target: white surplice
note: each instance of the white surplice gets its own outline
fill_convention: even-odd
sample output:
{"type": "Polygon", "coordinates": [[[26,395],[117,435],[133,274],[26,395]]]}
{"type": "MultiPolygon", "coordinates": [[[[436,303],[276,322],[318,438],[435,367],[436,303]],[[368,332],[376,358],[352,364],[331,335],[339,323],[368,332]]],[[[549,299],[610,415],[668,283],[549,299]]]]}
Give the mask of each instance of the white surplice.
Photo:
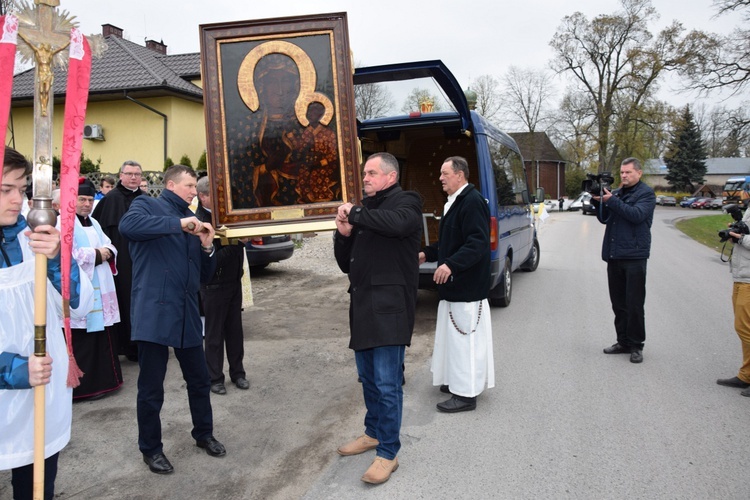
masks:
{"type": "Polygon", "coordinates": [[[452,394],[465,397],[476,397],[486,388],[492,388],[495,384],[495,375],[490,308],[487,300],[471,302],[450,302],[443,300],[439,301],[435,341],[431,369],[433,376],[433,385],[448,385],[452,394]],[[479,304],[481,303],[481,317],[479,313],[479,304]],[[453,325],[454,321],[458,329],[453,325]],[[459,330],[467,334],[462,334],[459,330]]]}
{"type": "MultiPolygon", "coordinates": [[[[72,414],[72,389],[66,386],[68,370],[68,356],[60,318],[62,301],[60,295],[48,279],[47,286],[46,334],[47,351],[53,360],[51,381],[45,388],[45,458],[58,452],[69,442],[72,414]]],[[[22,234],[18,234],[25,261],[17,265],[0,269],[0,309],[2,317],[0,324],[0,351],[17,353],[26,356],[33,356],[34,344],[34,277],[35,259],[28,246],[28,239],[22,234]]],[[[34,422],[34,389],[29,389],[0,390],[0,471],[33,463],[34,422]]],[[[79,309],[71,309],[71,316],[84,316],[93,306],[93,291],[89,281],[82,272],[79,309]]]]}

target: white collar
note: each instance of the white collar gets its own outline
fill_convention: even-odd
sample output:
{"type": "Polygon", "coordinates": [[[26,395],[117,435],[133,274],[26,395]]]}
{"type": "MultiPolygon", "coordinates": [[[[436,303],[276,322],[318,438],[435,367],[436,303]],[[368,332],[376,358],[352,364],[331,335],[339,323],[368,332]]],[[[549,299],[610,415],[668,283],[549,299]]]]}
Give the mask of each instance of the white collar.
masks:
{"type": "Polygon", "coordinates": [[[457,197],[468,185],[468,183],[465,183],[465,184],[458,188],[453,194],[448,196],[447,201],[452,203],[457,197]]]}

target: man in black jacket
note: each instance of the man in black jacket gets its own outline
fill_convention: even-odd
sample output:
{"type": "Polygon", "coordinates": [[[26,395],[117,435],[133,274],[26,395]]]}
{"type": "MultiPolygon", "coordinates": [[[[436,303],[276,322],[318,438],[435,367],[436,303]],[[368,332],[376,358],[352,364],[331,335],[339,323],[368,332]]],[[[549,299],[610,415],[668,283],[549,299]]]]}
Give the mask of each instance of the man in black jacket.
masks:
{"type": "Polygon", "coordinates": [[[142,176],[142,169],[140,164],[134,161],[129,160],[124,162],[120,168],[119,176],[120,180],[112,190],[98,202],[91,216],[99,222],[104,233],[108,236],[118,252],[116,261],[117,273],[114,277],[121,321],[110,327],[118,343],[118,354],[124,355],[131,361],[137,361],[137,345],[131,341],[131,323],[130,312],[132,281],[132,262],[129,249],[129,240],[120,234],[119,223],[135,198],[144,194],[139,187],[142,176]]]}
{"type": "MultiPolygon", "coordinates": [[[[235,244],[223,245],[215,239],[217,264],[215,274],[209,283],[202,284],[200,292],[205,319],[205,354],[213,393],[222,395],[226,394],[225,379],[223,371],[224,359],[224,344],[226,348],[230,379],[239,389],[248,390],[250,385],[247,379],[243,364],[244,352],[244,339],[241,314],[242,310],[242,283],[245,246],[246,239],[241,239],[235,244]]],[[[211,206],[209,183],[208,177],[203,177],[197,183],[197,190],[199,201],[195,216],[202,222],[207,222],[214,225],[211,212],[207,207],[211,206]]]]}
{"type": "Polygon", "coordinates": [[[365,434],[337,449],[338,453],[345,456],[358,454],[376,448],[376,458],[361,479],[365,482],[376,484],[385,482],[398,467],[397,454],[400,448],[400,431],[403,403],[402,381],[405,346],[410,345],[413,330],[419,274],[418,257],[422,229],[421,198],[417,193],[402,190],[398,184],[399,166],[395,157],[387,153],[377,153],[369,157],[364,167],[364,191],[366,196],[360,207],[347,203],[339,207],[334,238],[334,254],[340,269],[350,276],[350,348],[354,350],[358,373],[361,380],[366,408],[365,434]]]}
{"type": "Polygon", "coordinates": [[[490,214],[486,201],[469,181],[468,162],[463,157],[448,157],[442,165],[440,179],[448,198],[439,227],[438,241],[424,249],[419,255],[420,263],[438,261],[434,277],[440,297],[432,363],[433,385],[439,385],[441,392],[452,394],[451,398],[436,405],[439,411],[450,413],[475,410],[477,396],[485,389],[494,387],[494,363],[490,311],[487,299],[491,285],[490,214]]]}
{"type": "Polygon", "coordinates": [[[655,206],[655,194],[652,188],[640,181],[642,170],[640,162],[635,158],[625,158],[620,166],[621,187],[611,192],[605,188],[602,196],[592,196],[598,220],[606,226],[602,249],[602,258],[607,264],[609,294],[615,316],[614,322],[617,336],[617,343],[604,349],[604,354],[630,354],[631,363],[639,363],[643,361],[642,351],[645,340],[645,327],[644,310],[647,260],[650,254],[651,238],[650,230],[655,206]]]}

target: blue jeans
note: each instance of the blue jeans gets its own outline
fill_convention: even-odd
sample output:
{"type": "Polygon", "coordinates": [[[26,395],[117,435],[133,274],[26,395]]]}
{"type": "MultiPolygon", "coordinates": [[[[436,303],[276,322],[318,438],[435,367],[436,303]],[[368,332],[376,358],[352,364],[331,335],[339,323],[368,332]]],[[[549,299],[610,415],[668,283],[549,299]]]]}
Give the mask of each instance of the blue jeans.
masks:
{"type": "Polygon", "coordinates": [[[380,347],[354,352],[359,376],[362,382],[363,395],[367,411],[365,418],[365,434],[380,441],[376,451],[376,455],[392,461],[397,455],[401,445],[399,437],[402,417],[403,399],[402,381],[403,377],[402,365],[404,361],[405,345],[380,347]]]}

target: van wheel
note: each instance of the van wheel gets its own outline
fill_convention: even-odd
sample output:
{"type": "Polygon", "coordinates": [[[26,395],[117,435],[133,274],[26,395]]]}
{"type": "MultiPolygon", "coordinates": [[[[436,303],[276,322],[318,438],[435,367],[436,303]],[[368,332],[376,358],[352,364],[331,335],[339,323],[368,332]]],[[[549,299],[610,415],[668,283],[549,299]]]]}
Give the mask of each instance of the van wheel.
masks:
{"type": "Polygon", "coordinates": [[[531,252],[529,256],[525,262],[521,265],[521,269],[526,272],[532,272],[536,270],[538,266],[540,258],[540,250],[538,240],[534,239],[531,252]]]}
{"type": "Polygon", "coordinates": [[[501,278],[495,288],[490,291],[490,296],[488,300],[491,305],[497,307],[506,307],[511,303],[512,289],[512,281],[511,262],[510,258],[506,255],[504,267],[501,274],[501,278]]]}

